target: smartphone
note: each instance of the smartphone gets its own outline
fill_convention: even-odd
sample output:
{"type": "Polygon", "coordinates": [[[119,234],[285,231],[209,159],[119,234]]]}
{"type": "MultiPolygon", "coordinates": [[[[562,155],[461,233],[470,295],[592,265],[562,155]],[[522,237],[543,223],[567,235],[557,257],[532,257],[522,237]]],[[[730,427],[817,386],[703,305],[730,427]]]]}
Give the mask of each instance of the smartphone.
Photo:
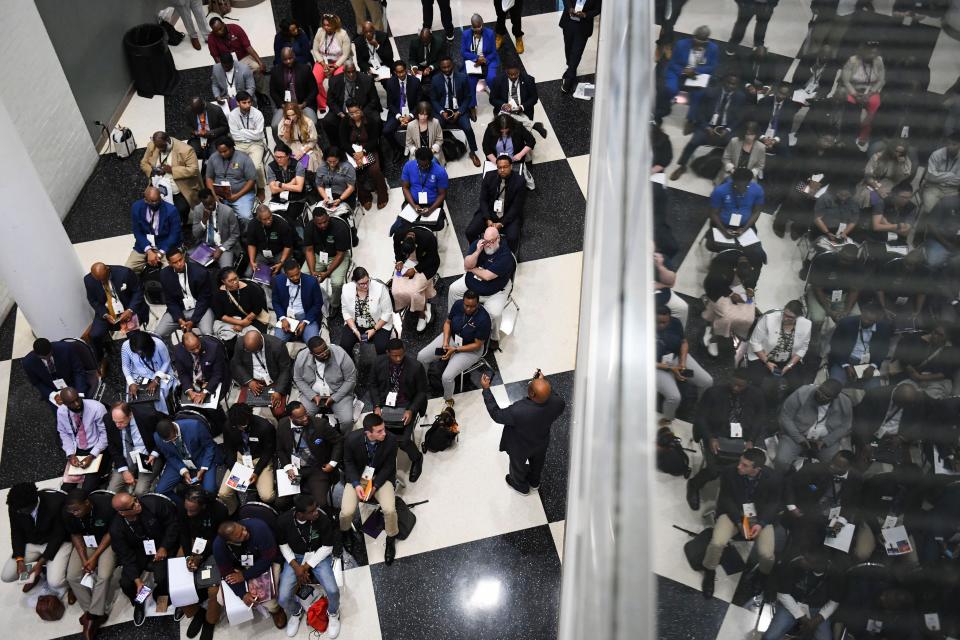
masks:
{"type": "Polygon", "coordinates": [[[142,604],[144,603],[151,592],[151,589],[145,585],[144,585],[137,594],[135,599],[137,603],[142,604]]]}
{"type": "Polygon", "coordinates": [[[680,371],[680,375],[686,378],[690,378],[694,376],[694,372],[692,369],[686,368],[688,369],[683,369],[680,371]]]}
{"type": "Polygon", "coordinates": [[[437,356],[441,356],[445,355],[446,351],[443,347],[439,347],[435,349],[435,355],[437,356]]]}
{"type": "Polygon", "coordinates": [[[368,336],[366,332],[361,332],[361,342],[364,343],[368,342],[368,336]]]}

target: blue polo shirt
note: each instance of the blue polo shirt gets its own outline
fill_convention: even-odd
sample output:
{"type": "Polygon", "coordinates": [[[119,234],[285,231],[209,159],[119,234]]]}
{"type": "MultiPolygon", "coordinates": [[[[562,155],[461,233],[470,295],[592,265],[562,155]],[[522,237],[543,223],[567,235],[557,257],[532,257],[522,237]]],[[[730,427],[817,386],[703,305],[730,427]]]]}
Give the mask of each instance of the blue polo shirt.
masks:
{"type": "Polygon", "coordinates": [[[402,182],[409,184],[410,191],[413,197],[414,202],[419,204],[418,193],[425,190],[427,194],[427,204],[432,204],[438,197],[440,189],[448,189],[448,176],[446,171],[434,158],[429,169],[425,172],[421,170],[415,159],[406,162],[402,171],[401,178],[402,182]]]}
{"type": "MultiPolygon", "coordinates": [[[[478,267],[491,271],[498,276],[491,281],[482,281],[470,272],[465,275],[465,280],[467,287],[482,296],[494,295],[504,289],[513,273],[515,265],[513,257],[507,244],[502,239],[498,250],[491,255],[481,251],[477,264],[478,267]]],[[[479,239],[471,243],[468,252],[472,254],[476,250],[479,239]]]]}
{"type": "Polygon", "coordinates": [[[754,207],[764,204],[764,193],[762,187],[754,182],[749,183],[746,190],[743,194],[737,193],[733,187],[732,179],[728,178],[725,182],[715,188],[710,197],[712,207],[720,210],[720,218],[724,225],[741,227],[746,225],[752,216],[754,207]],[[730,225],[730,218],[733,213],[739,213],[741,217],[740,223],[736,225],[730,225]]]}
{"type": "Polygon", "coordinates": [[[491,333],[491,321],[489,313],[480,305],[472,316],[467,316],[464,307],[464,303],[461,298],[454,303],[448,315],[451,325],[452,334],[462,336],[464,346],[471,344],[478,339],[484,341],[488,340],[491,333]]]}

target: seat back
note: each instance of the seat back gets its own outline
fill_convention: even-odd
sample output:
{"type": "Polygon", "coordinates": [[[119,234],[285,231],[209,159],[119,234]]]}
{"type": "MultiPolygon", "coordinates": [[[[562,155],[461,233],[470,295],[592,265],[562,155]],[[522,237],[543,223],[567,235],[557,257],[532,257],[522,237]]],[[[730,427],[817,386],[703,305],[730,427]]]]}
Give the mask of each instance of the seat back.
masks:
{"type": "Polygon", "coordinates": [[[65,338],[61,342],[68,345],[80,361],[86,374],[88,386],[91,391],[90,398],[98,400],[102,396],[101,381],[99,373],[99,367],[95,353],[91,345],[81,339],[73,338],[65,338]]]}
{"type": "Polygon", "coordinates": [[[236,513],[236,519],[241,520],[247,518],[255,518],[260,520],[267,524],[270,529],[275,532],[278,518],[278,512],[268,504],[258,501],[249,501],[240,506],[236,513]]]}

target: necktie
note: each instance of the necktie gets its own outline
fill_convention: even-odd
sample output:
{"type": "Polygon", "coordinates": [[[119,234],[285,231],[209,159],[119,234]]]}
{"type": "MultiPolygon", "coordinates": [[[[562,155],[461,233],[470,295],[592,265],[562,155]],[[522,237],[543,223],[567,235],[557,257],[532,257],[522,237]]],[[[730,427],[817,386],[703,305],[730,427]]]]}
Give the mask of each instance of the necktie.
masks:
{"type": "Polygon", "coordinates": [[[103,287],[106,294],[106,304],[108,312],[110,316],[115,316],[116,314],[113,303],[113,299],[111,290],[109,282],[104,283],[103,287]]]}
{"type": "Polygon", "coordinates": [[[721,126],[725,125],[727,104],[729,93],[724,89],[718,102],[718,107],[716,113],[718,116],[718,122],[717,124],[721,126]]]}
{"type": "Polygon", "coordinates": [[[182,460],[190,459],[190,455],[181,436],[178,436],[175,442],[176,449],[182,460]]]}
{"type": "Polygon", "coordinates": [[[74,420],[77,430],[76,436],[77,438],[77,449],[86,449],[88,445],[87,442],[87,437],[85,432],[85,428],[83,422],[82,413],[74,413],[74,420]]]}
{"type": "Polygon", "coordinates": [[[132,424],[122,430],[123,434],[124,456],[126,458],[131,458],[131,453],[135,447],[134,441],[132,435],[132,424]]]}
{"type": "Polygon", "coordinates": [[[195,383],[202,380],[201,358],[199,354],[192,354],[193,362],[193,377],[195,383]]]}
{"type": "Polygon", "coordinates": [[[52,377],[56,377],[56,367],[55,362],[52,356],[48,359],[44,359],[44,363],[49,372],[52,377]]]}
{"type": "Polygon", "coordinates": [[[405,80],[399,81],[400,93],[400,103],[401,111],[406,105],[405,80]]]}
{"type": "Polygon", "coordinates": [[[207,236],[206,243],[210,246],[215,246],[215,235],[216,231],[213,222],[213,215],[207,225],[207,236]]]}
{"type": "Polygon", "coordinates": [[[445,79],[446,84],[447,100],[447,108],[451,110],[453,109],[453,87],[452,80],[451,76],[446,76],[445,79]]]}
{"type": "Polygon", "coordinates": [[[510,95],[513,102],[518,106],[520,106],[520,101],[518,93],[518,87],[519,81],[511,81],[511,88],[510,95]]]}
{"type": "Polygon", "coordinates": [[[771,119],[769,127],[775,132],[778,127],[779,113],[783,103],[781,102],[775,102],[771,119]]]}

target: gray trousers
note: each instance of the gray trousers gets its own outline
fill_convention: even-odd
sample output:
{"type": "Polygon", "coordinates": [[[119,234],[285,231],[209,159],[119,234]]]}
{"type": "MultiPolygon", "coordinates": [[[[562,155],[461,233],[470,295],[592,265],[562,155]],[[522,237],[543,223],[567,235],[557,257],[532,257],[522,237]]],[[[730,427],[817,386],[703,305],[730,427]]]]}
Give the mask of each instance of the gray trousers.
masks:
{"type": "MultiPolygon", "coordinates": [[[[73,549],[71,542],[64,542],[52,560],[46,563],[46,582],[53,589],[61,589],[66,583],[67,565],[73,549]]],[[[17,581],[18,577],[16,560],[11,557],[6,560],[0,573],[0,581],[10,583],[17,581]]],[[[46,549],[46,544],[39,544],[27,543],[25,547],[24,561],[29,564],[39,559],[46,549]]]]}
{"type": "MultiPolygon", "coordinates": [[[[804,449],[803,445],[799,444],[785,434],[781,434],[774,463],[775,468],[780,471],[787,471],[792,463],[800,456],[804,449]]],[[[845,439],[841,439],[830,447],[823,447],[818,450],[817,458],[820,462],[829,463],[836,454],[836,453],[845,448],[849,449],[849,442],[845,443],[845,439]]]]}
{"type": "MultiPolygon", "coordinates": [[[[164,312],[153,332],[165,340],[173,333],[180,328],[179,323],[172,318],[168,312],[164,312]]],[[[208,309],[194,329],[194,333],[198,333],[198,335],[209,335],[213,333],[214,319],[212,310],[208,309]]]]}
{"type": "Polygon", "coordinates": [[[180,18],[187,33],[189,38],[197,38],[205,42],[210,32],[205,10],[201,0],[173,0],[173,4],[180,18]]]}
{"type": "MultiPolygon", "coordinates": [[[[661,415],[666,419],[673,420],[682,399],[676,379],[671,371],[657,369],[655,376],[657,392],[662,395],[663,401],[661,415]]],[[[686,362],[686,366],[693,371],[693,376],[687,380],[697,388],[698,398],[708,388],[713,385],[713,379],[689,353],[686,362]]]]}
{"type": "MultiPolygon", "coordinates": [[[[70,556],[67,571],[67,581],[77,599],[77,603],[83,611],[98,616],[106,615],[108,603],[113,603],[112,576],[116,567],[115,556],[112,548],[108,546],[97,560],[97,570],[94,576],[94,585],[92,589],[81,585],[81,581],[84,577],[83,564],[78,554],[74,551],[70,556]]],[[[92,554],[94,550],[88,548],[88,554],[92,554]]]]}
{"type": "MultiPolygon", "coordinates": [[[[441,377],[443,388],[443,398],[448,399],[453,397],[456,379],[461,373],[479,360],[481,356],[481,350],[466,353],[460,352],[451,356],[441,377]]],[[[417,360],[426,367],[431,363],[441,359],[435,353],[436,349],[441,347],[443,342],[443,334],[440,334],[429,344],[418,353],[417,360]]]]}
{"type": "MultiPolygon", "coordinates": [[[[353,430],[354,424],[354,412],[353,408],[354,394],[348,394],[347,396],[335,402],[332,406],[332,412],[338,423],[338,427],[341,433],[346,434],[353,430]]],[[[309,415],[316,415],[319,410],[313,400],[313,396],[309,396],[300,395],[300,401],[309,415]]]]}
{"type": "MultiPolygon", "coordinates": [[[[122,474],[116,471],[112,472],[108,485],[108,490],[117,493],[124,491],[138,497],[150,491],[154,482],[158,477],[156,473],[139,473],[134,469],[129,469],[134,476],[136,481],[132,487],[124,483],[122,474]]],[[[154,466],[154,470],[158,469],[160,463],[158,459],[154,466]]]]}

